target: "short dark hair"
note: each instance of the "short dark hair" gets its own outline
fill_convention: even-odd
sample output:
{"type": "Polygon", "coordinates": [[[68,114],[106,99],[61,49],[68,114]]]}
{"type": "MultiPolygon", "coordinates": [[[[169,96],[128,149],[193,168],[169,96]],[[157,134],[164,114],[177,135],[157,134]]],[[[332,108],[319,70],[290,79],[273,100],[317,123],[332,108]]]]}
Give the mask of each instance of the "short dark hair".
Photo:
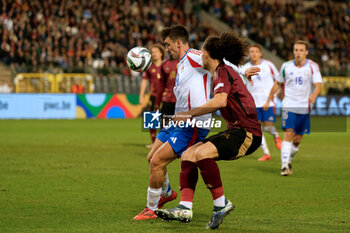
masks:
{"type": "Polygon", "coordinates": [[[298,44],[302,44],[305,45],[306,51],[308,48],[308,43],[306,41],[302,40],[297,40],[294,44],[294,45],[298,44]]]}
{"type": "Polygon", "coordinates": [[[232,63],[232,64],[237,65],[243,64],[244,58],[247,54],[248,49],[248,45],[245,40],[241,38],[236,34],[230,31],[224,33],[219,37],[216,36],[208,37],[205,41],[203,45],[204,50],[205,50],[209,53],[211,58],[223,61],[224,58],[232,63]]]}
{"type": "Polygon", "coordinates": [[[151,48],[151,49],[154,48],[158,48],[160,51],[162,55],[162,61],[165,57],[165,49],[163,45],[159,43],[155,43],[151,48]]]}
{"type": "Polygon", "coordinates": [[[189,33],[186,27],[182,25],[175,25],[173,26],[164,28],[161,32],[161,36],[163,40],[163,41],[168,37],[173,41],[180,40],[184,43],[188,43],[189,37],[189,33]]]}

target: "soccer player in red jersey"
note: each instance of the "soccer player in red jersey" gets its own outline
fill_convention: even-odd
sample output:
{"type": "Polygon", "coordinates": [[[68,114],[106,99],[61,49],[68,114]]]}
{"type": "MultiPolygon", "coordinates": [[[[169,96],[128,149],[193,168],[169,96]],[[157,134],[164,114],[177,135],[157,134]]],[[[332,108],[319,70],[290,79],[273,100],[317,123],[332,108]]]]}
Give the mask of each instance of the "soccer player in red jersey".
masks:
{"type": "Polygon", "coordinates": [[[220,37],[211,37],[207,38],[202,47],[202,58],[204,68],[211,72],[213,79],[214,97],[204,105],[186,112],[176,114],[174,121],[185,121],[190,118],[215,111],[219,109],[222,115],[227,122],[228,129],[218,134],[211,136],[203,141],[196,144],[185,151],[182,156],[180,179],[181,200],[178,206],[174,208],[154,211],[158,217],[168,220],[177,220],[188,222],[192,220],[192,204],[194,192],[198,179],[198,174],[197,167],[199,168],[202,177],[213,198],[214,208],[212,216],[207,228],[214,229],[218,228],[227,214],[234,209],[233,204],[225,198],[222,184],[219,169],[215,161],[220,160],[233,160],[250,154],[260,147],[262,134],[261,130],[261,126],[257,118],[257,114],[254,100],[244,84],[240,76],[229,66],[222,62],[224,58],[233,64],[238,65],[242,63],[247,50],[247,45],[241,39],[231,32],[226,32],[220,37]]]}
{"type": "MultiPolygon", "coordinates": [[[[143,105],[145,90],[146,92],[147,82],[149,82],[149,88],[150,98],[146,108],[147,111],[156,111],[159,107],[160,100],[158,100],[160,97],[159,92],[161,84],[161,75],[162,62],[164,58],[165,54],[165,50],[162,45],[157,43],[153,45],[151,49],[152,59],[152,64],[149,69],[142,74],[142,80],[140,89],[139,100],[139,105],[143,105]]],[[[145,146],[150,149],[156,138],[156,129],[150,129],[150,133],[152,142],[152,144],[145,146]]]]}
{"type": "Polygon", "coordinates": [[[160,109],[161,112],[166,121],[165,124],[166,126],[168,123],[169,117],[173,117],[175,110],[176,98],[173,91],[175,83],[175,80],[177,72],[177,67],[179,60],[170,58],[165,60],[162,64],[161,69],[162,76],[161,77],[159,94],[160,96],[157,100],[161,100],[160,109]]]}

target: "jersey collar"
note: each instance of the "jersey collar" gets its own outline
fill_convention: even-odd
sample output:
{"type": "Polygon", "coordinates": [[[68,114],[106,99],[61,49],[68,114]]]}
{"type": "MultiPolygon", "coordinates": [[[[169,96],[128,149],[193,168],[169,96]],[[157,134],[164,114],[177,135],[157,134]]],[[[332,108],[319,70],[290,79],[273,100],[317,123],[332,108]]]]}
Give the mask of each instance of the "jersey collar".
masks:
{"type": "MultiPolygon", "coordinates": [[[[261,59],[260,63],[257,65],[261,65],[263,61],[263,59],[261,59]]],[[[249,62],[251,66],[254,66],[250,60],[249,62]]]]}
{"type": "Polygon", "coordinates": [[[190,48],[186,51],[185,55],[180,59],[180,63],[184,58],[185,57],[186,57],[187,54],[191,48],[190,48]]]}
{"type": "MultiPolygon", "coordinates": [[[[304,64],[301,68],[305,67],[307,65],[309,61],[309,59],[306,59],[305,63],[304,64]]],[[[295,60],[294,58],[293,62],[296,67],[298,68],[300,67],[296,66],[295,60]]]]}

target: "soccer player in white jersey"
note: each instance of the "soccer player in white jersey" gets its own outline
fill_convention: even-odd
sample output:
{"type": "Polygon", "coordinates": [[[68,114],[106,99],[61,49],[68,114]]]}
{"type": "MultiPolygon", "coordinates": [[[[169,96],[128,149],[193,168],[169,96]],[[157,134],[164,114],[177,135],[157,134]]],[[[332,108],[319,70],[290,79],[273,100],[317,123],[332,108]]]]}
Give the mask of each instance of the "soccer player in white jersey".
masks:
{"type": "MultiPolygon", "coordinates": [[[[274,64],[266,59],[262,59],[262,54],[260,45],[255,44],[250,46],[249,51],[249,57],[250,61],[245,64],[241,69],[243,71],[251,67],[259,67],[260,69],[259,75],[252,76],[251,78],[253,85],[249,82],[246,83],[247,88],[252,95],[254,99],[258,116],[258,120],[263,123],[263,127],[264,131],[270,133],[274,138],[276,148],[280,150],[282,142],[276,129],[274,125],[276,121],[274,110],[275,103],[274,103],[273,99],[269,102],[267,110],[263,109],[268,97],[276,79],[278,79],[278,72],[274,64]]],[[[257,160],[262,161],[271,160],[271,155],[267,143],[263,134],[261,147],[264,153],[264,155],[257,160]]]]}
{"type": "Polygon", "coordinates": [[[318,65],[310,59],[307,59],[308,50],[306,41],[295,41],[293,52],[294,59],[283,64],[280,70],[280,75],[277,80],[278,82],[272,88],[267,101],[264,107],[266,109],[274,94],[279,88],[278,86],[284,83],[285,85],[285,93],[282,105],[282,128],[284,131],[284,136],[281,151],[281,160],[282,164],[281,175],[286,176],[292,174],[292,168],[291,163],[293,158],[299,149],[302,138],[305,133],[310,134],[310,104],[314,104],[321,88],[322,78],[318,65]]]}
{"type": "MultiPolygon", "coordinates": [[[[150,167],[150,178],[147,196],[147,203],[146,208],[133,218],[137,220],[152,219],[157,217],[154,212],[157,208],[161,208],[167,202],[175,199],[177,194],[171,190],[169,183],[166,166],[181,155],[187,148],[200,141],[205,139],[210,129],[205,127],[201,128],[191,127],[179,127],[172,126],[164,128],[158,133],[157,138],[148,156],[150,167]]],[[[186,111],[196,108],[206,103],[209,99],[211,87],[211,77],[209,72],[204,69],[202,65],[201,52],[197,50],[189,48],[188,42],[189,36],[187,29],[183,26],[178,25],[163,29],[161,34],[167,51],[173,59],[180,59],[178,66],[177,75],[175,81],[174,93],[176,97],[176,101],[175,114],[179,112],[186,111]]],[[[206,114],[202,116],[195,117],[196,120],[206,121],[211,118],[211,114],[206,114]]]]}

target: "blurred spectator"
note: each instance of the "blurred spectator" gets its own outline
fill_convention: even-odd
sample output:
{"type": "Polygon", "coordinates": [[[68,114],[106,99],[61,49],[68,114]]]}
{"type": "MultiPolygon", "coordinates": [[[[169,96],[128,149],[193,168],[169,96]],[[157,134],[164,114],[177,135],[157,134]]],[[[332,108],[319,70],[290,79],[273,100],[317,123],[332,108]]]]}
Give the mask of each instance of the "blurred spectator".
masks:
{"type": "Polygon", "coordinates": [[[181,23],[188,26],[191,32],[191,46],[198,48],[211,30],[207,25],[201,25],[196,17],[189,14],[185,14],[183,8],[183,1],[165,0],[136,1],[128,0],[102,0],[98,1],[82,0],[43,1],[39,0],[0,0],[0,54],[3,62],[23,72],[35,72],[41,69],[47,70],[53,67],[60,67],[63,72],[83,71],[92,66],[104,74],[114,71],[129,72],[125,70],[125,57],[129,49],[136,46],[150,47],[153,43],[161,41],[159,33],[165,26],[181,23]],[[26,68],[27,64],[32,68],[26,68]]]}
{"type": "Polygon", "coordinates": [[[218,18],[227,23],[236,31],[243,35],[247,35],[252,39],[258,42],[285,59],[291,59],[292,55],[290,52],[294,42],[299,39],[309,41],[310,45],[309,56],[320,64],[322,71],[324,75],[350,75],[350,1],[318,1],[315,6],[308,8],[304,7],[304,1],[300,0],[291,1],[241,0],[228,1],[210,0],[197,1],[197,5],[200,4],[202,8],[208,11],[218,18]]]}
{"type": "Polygon", "coordinates": [[[190,31],[190,47],[199,48],[206,37],[214,33],[213,28],[199,21],[198,12],[202,9],[206,10],[230,25],[239,34],[250,37],[285,59],[291,59],[290,49],[296,39],[303,39],[310,42],[310,57],[319,63],[324,75],[350,75],[350,1],[318,1],[316,6],[309,8],[304,7],[304,2],[300,0],[282,2],[270,0],[236,0],[232,1],[210,0],[192,0],[193,12],[184,12],[183,1],[168,0],[151,0],[147,1],[135,0],[52,0],[48,1],[34,0],[0,0],[0,57],[4,63],[22,72],[39,72],[58,67],[64,72],[85,72],[91,67],[104,72],[117,72],[130,73],[125,66],[125,56],[128,50],[136,46],[150,47],[153,43],[161,41],[159,33],[163,27],[179,23],[187,26],[190,31]]]}

